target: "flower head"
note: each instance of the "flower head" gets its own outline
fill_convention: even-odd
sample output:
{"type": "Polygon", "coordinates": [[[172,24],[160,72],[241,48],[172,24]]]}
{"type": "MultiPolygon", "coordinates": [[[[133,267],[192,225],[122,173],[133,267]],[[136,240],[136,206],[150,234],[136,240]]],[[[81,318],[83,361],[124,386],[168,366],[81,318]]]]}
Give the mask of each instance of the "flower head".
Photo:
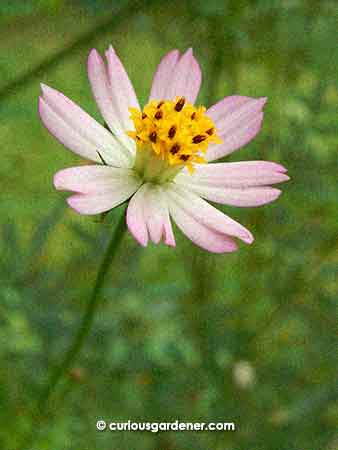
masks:
{"type": "Polygon", "coordinates": [[[209,204],[206,200],[243,207],[259,206],[275,200],[281,193],[270,185],[288,180],[286,169],[277,163],[262,161],[207,164],[235,151],[253,139],[260,130],[266,98],[257,99],[240,96],[226,97],[208,109],[202,106],[194,106],[201,82],[200,68],[190,49],[182,55],[176,50],[170,52],[161,60],[154,77],[148,104],[141,110],[132,85],[122,64],[111,46],[106,53],[107,65],[96,50],[92,50],[88,59],[88,74],[94,97],[108,129],[97,122],[73,102],[57,91],[43,84],[39,103],[40,118],[47,129],[66,147],[95,164],[61,170],[54,177],[55,188],[75,192],[67,200],[70,206],[80,214],[96,214],[108,211],[128,199],[127,224],[130,232],[141,245],[146,246],[150,238],[156,244],[163,240],[167,245],[176,246],[171,223],[172,218],[185,235],[200,247],[216,253],[230,252],[238,249],[234,237],[251,244],[253,237],[247,229],[209,204]]]}

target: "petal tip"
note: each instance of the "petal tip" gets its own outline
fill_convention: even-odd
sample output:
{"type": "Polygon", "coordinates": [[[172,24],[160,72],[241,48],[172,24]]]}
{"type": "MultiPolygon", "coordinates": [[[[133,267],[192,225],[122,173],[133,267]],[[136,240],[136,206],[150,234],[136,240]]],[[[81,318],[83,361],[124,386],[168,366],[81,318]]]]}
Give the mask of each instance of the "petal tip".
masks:
{"type": "Polygon", "coordinates": [[[53,184],[56,190],[62,190],[61,175],[61,173],[64,171],[58,171],[60,172],[56,172],[53,177],[53,184]]]}
{"type": "Polygon", "coordinates": [[[110,44],[108,47],[108,48],[105,53],[107,54],[105,55],[113,54],[111,55],[116,55],[116,53],[114,47],[110,44]]]}
{"type": "Polygon", "coordinates": [[[282,165],[280,164],[275,163],[277,164],[277,168],[279,172],[284,173],[288,172],[288,169],[282,165]]]}
{"type": "Polygon", "coordinates": [[[268,98],[269,97],[262,97],[259,99],[261,103],[262,108],[264,105],[265,107],[266,102],[267,104],[268,98]]]}
{"type": "Polygon", "coordinates": [[[79,195],[72,195],[66,199],[67,204],[74,210],[78,213],[80,214],[84,214],[79,210],[77,203],[77,199],[79,198],[79,195]]]}
{"type": "Polygon", "coordinates": [[[241,237],[241,238],[245,243],[250,245],[254,242],[254,238],[252,234],[248,231],[242,236],[241,237]]]}
{"type": "Polygon", "coordinates": [[[91,49],[88,55],[88,60],[87,58],[88,63],[90,63],[98,61],[101,59],[99,52],[94,48],[92,49],[91,49]]]}
{"type": "Polygon", "coordinates": [[[46,84],[42,83],[40,83],[40,85],[41,93],[43,94],[48,90],[48,86],[46,84]]]}

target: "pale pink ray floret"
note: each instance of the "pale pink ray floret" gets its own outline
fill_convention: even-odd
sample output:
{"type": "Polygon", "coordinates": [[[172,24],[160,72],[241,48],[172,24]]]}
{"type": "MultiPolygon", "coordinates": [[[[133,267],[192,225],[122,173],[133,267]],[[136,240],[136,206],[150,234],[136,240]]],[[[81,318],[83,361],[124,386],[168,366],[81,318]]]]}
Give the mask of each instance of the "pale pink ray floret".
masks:
{"type": "MultiPolygon", "coordinates": [[[[171,223],[171,218],[186,236],[197,245],[211,252],[219,253],[236,251],[237,247],[236,238],[248,244],[253,242],[253,235],[240,224],[209,204],[206,200],[222,204],[243,207],[254,207],[266,204],[277,199],[282,191],[271,186],[289,179],[283,166],[274,162],[260,161],[217,163],[212,162],[237,150],[253,139],[261,128],[266,98],[253,98],[242,96],[232,96],[226,97],[205,111],[205,116],[213,122],[218,137],[205,148],[203,156],[206,163],[198,162],[186,166],[182,162],[193,157],[183,155],[181,165],[163,166],[163,155],[151,153],[152,161],[149,171],[143,159],[143,172],[139,171],[138,155],[146,152],[139,148],[131,136],[136,129],[130,111],[141,110],[134,89],[124,68],[114,50],[111,46],[106,53],[106,62],[95,49],[90,52],[88,60],[88,74],[93,94],[106,126],[100,124],[64,95],[52,88],[42,85],[42,93],[39,99],[39,111],[42,122],[52,135],[73,152],[94,163],[65,169],[56,173],[54,177],[55,189],[74,192],[66,201],[77,213],[89,215],[103,213],[129,200],[126,217],[128,229],[141,245],[146,246],[150,240],[156,244],[162,241],[169,246],[175,246],[175,239],[171,223]]],[[[187,102],[185,107],[189,109],[195,103],[201,83],[201,71],[191,49],[181,55],[177,49],[170,52],[161,60],[154,76],[148,105],[175,102],[179,98],[187,102]]],[[[150,134],[150,140],[156,140],[156,136],[150,134]]]]}

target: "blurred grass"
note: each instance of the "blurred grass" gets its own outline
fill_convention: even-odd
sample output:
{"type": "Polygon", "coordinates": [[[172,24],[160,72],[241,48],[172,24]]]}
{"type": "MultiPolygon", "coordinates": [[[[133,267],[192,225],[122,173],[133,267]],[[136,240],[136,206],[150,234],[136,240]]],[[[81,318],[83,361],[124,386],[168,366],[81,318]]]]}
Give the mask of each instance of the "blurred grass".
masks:
{"type": "MultiPolygon", "coordinates": [[[[257,139],[233,155],[230,160],[268,159],[286,164],[292,179],[277,203],[256,209],[221,208],[253,231],[257,241],[233,255],[210,255],[195,247],[176,230],[177,248],[173,250],[160,245],[141,250],[129,236],[105,289],[105,298],[92,336],[71,376],[71,392],[63,399],[61,390],[55,397],[49,415],[36,433],[36,448],[165,449],[268,450],[334,450],[338,411],[337,376],[337,156],[338,50],[336,44],[336,4],[329,1],[208,1],[157,3],[150,8],[146,1],[131,5],[130,15],[31,81],[0,104],[2,156],[0,174],[4,188],[1,199],[1,355],[3,362],[0,375],[1,422],[9,425],[0,431],[0,448],[11,449],[30,426],[32,403],[46,378],[48,366],[61,358],[77,326],[102,252],[119,215],[114,211],[105,226],[60,206],[62,194],[54,192],[51,179],[57,169],[78,164],[79,159],[56,142],[42,127],[36,112],[40,81],[64,92],[100,121],[87,81],[86,59],[91,46],[103,51],[111,42],[122,58],[142,103],[146,101],[153,73],[161,56],[170,49],[193,47],[203,69],[203,84],[199,103],[211,103],[227,95],[269,96],[264,125],[257,139]],[[111,420],[139,420],[234,421],[239,429],[235,433],[97,434],[94,422],[101,417],[111,420]],[[234,375],[235,365],[244,360],[250,363],[256,380],[244,389],[234,375]]],[[[129,3],[44,1],[1,3],[0,89],[76,39],[110,14],[117,14],[129,3]]]]}

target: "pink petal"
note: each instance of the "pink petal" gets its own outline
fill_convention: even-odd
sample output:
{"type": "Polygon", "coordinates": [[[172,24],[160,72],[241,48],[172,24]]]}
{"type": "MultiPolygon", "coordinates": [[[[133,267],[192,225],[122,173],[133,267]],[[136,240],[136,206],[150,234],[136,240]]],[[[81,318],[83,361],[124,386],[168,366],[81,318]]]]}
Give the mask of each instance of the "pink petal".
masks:
{"type": "Polygon", "coordinates": [[[228,236],[220,233],[206,226],[191,215],[187,213],[185,209],[181,208],[181,206],[173,200],[169,200],[169,208],[171,216],[183,233],[193,242],[197,245],[211,252],[218,253],[232,252],[238,249],[237,244],[228,236]]]}
{"type": "Polygon", "coordinates": [[[279,183],[290,179],[284,172],[287,170],[282,166],[273,162],[259,161],[250,161],[248,162],[223,163],[203,165],[195,164],[195,172],[191,175],[182,171],[175,179],[175,182],[183,186],[187,189],[208,200],[224,204],[243,207],[250,207],[259,206],[273,201],[280,196],[281,191],[265,185],[279,183]]]}
{"type": "Polygon", "coordinates": [[[168,208],[161,195],[161,187],[148,184],[144,184],[139,190],[132,199],[129,205],[127,213],[127,222],[129,230],[140,244],[145,246],[148,241],[148,236],[156,245],[163,239],[166,244],[172,246],[176,245],[169,217],[168,208]]]}
{"type": "Polygon", "coordinates": [[[159,65],[154,77],[151,90],[150,99],[173,99],[177,96],[184,96],[189,103],[194,103],[198,94],[201,82],[201,71],[198,63],[194,56],[191,47],[179,59],[179,52],[176,50],[168,53],[162,60],[159,65]]]}
{"type": "Polygon", "coordinates": [[[209,148],[205,158],[209,161],[215,160],[227,155],[246,144],[254,138],[260,130],[263,118],[263,114],[262,109],[267,99],[265,98],[256,99],[248,97],[238,96],[231,96],[225,98],[217,103],[207,110],[207,114],[214,122],[220,136],[223,141],[223,144],[212,144],[209,148]]]}
{"type": "Polygon", "coordinates": [[[176,244],[170,221],[168,209],[165,197],[160,186],[147,185],[147,189],[145,197],[145,204],[144,213],[147,226],[151,240],[157,245],[164,237],[164,242],[168,245],[174,247],[176,244]]]}
{"type": "Polygon", "coordinates": [[[135,191],[141,182],[134,177],[134,173],[131,169],[117,168],[100,165],[91,165],[87,166],[82,166],[63,169],[55,174],[54,179],[54,185],[57,190],[65,190],[85,194],[98,194],[106,191],[110,191],[115,189],[124,187],[128,189],[134,186],[135,191]]]}
{"type": "Polygon", "coordinates": [[[72,101],[56,90],[41,84],[42,91],[42,95],[39,99],[39,111],[41,119],[43,123],[50,133],[54,135],[60,142],[74,152],[86,158],[97,162],[101,162],[99,152],[107,164],[114,165],[118,167],[127,167],[132,165],[132,157],[130,153],[120,145],[109,132],[72,101]]]}
{"type": "Polygon", "coordinates": [[[141,182],[135,178],[132,171],[127,169],[120,169],[107,166],[83,166],[70,168],[62,170],[55,174],[54,179],[54,184],[57,190],[67,190],[79,193],[72,196],[67,199],[68,204],[79,213],[91,215],[100,213],[111,209],[128,199],[137,189],[141,182]]]}
{"type": "Polygon", "coordinates": [[[202,187],[185,185],[187,186],[185,187],[205,199],[222,204],[241,207],[254,207],[263,205],[271,202],[277,199],[282,192],[278,189],[267,187],[252,187],[243,189],[239,188],[236,189],[220,187],[202,187]]]}
{"type": "Polygon", "coordinates": [[[115,130],[119,123],[119,118],[113,107],[113,105],[110,87],[106,65],[96,49],[92,49],[88,57],[88,75],[94,97],[103,118],[104,118],[110,129],[115,130]]]}
{"type": "Polygon", "coordinates": [[[127,198],[123,198],[121,194],[119,197],[118,193],[111,193],[107,192],[103,194],[90,195],[76,194],[71,196],[67,198],[67,202],[71,208],[80,214],[85,215],[93,215],[101,213],[112,209],[122,203],[127,198]]]}
{"type": "Polygon", "coordinates": [[[271,184],[275,184],[289,180],[289,178],[285,173],[287,170],[279,164],[273,162],[261,161],[249,161],[245,162],[222,163],[204,164],[194,164],[195,172],[191,175],[185,171],[179,173],[175,180],[176,182],[194,184],[201,186],[211,186],[237,188],[243,188],[255,186],[265,186],[271,184]]]}
{"type": "Polygon", "coordinates": [[[173,75],[173,71],[179,59],[180,54],[178,50],[171,50],[167,55],[163,57],[156,70],[152,83],[151,91],[149,100],[158,99],[166,99],[166,90],[170,82],[173,75]]]}
{"type": "Polygon", "coordinates": [[[121,126],[123,130],[129,130],[134,129],[133,123],[130,118],[129,108],[132,107],[140,109],[140,107],[132,84],[120,60],[111,45],[106,52],[106,56],[108,63],[108,70],[109,84],[111,92],[111,96],[114,110],[117,116],[120,120],[121,126]]]}
{"type": "MultiPolygon", "coordinates": [[[[94,97],[101,114],[110,129],[120,142],[134,155],[135,153],[135,146],[133,140],[126,135],[122,118],[113,95],[113,91],[110,84],[107,68],[103,60],[97,51],[94,48],[90,53],[88,59],[88,75],[94,97]]],[[[129,122],[130,127],[128,129],[132,130],[134,128],[133,124],[129,122]]]]}
{"type": "Polygon", "coordinates": [[[127,217],[126,217],[128,229],[140,245],[147,246],[149,237],[146,222],[144,216],[144,202],[145,204],[144,195],[144,186],[142,186],[134,195],[131,199],[128,206],[127,211],[127,217]]]}
{"type": "Polygon", "coordinates": [[[244,227],[209,204],[197,195],[174,183],[172,183],[166,194],[171,201],[171,205],[173,202],[187,214],[192,217],[200,223],[213,230],[219,233],[236,237],[249,244],[253,242],[253,235],[244,227]]]}

